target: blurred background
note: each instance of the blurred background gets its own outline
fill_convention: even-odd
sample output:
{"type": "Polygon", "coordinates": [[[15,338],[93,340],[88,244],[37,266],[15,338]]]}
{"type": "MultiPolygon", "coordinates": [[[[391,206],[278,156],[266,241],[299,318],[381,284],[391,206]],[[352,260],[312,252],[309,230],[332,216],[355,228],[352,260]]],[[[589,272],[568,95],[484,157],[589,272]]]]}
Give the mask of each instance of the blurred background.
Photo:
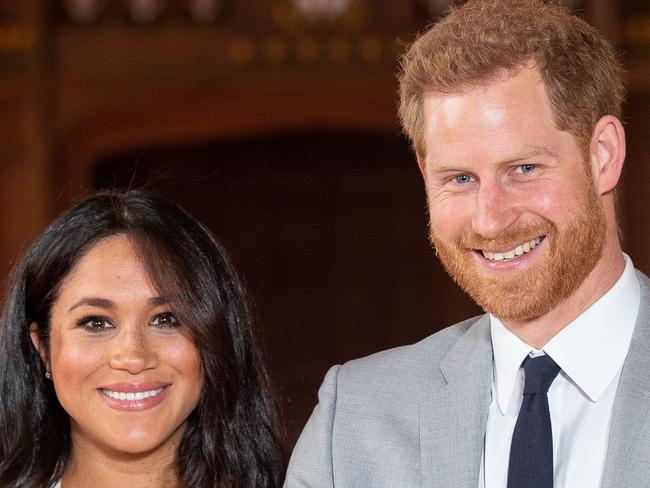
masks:
{"type": "MultiPolygon", "coordinates": [[[[425,198],[417,166],[396,121],[396,74],[403,47],[452,2],[445,0],[2,0],[0,7],[0,281],[3,285],[13,262],[30,240],[59,212],[95,188],[144,186],[173,198],[210,227],[230,251],[252,294],[262,344],[276,385],[286,424],[288,454],[316,401],[317,388],[329,365],[420,339],[478,311],[443,273],[427,241],[425,198]]],[[[649,0],[575,0],[562,2],[602,30],[624,52],[629,88],[625,116],[629,152],[619,202],[625,248],[640,269],[650,274],[650,4],[649,0]]]]}

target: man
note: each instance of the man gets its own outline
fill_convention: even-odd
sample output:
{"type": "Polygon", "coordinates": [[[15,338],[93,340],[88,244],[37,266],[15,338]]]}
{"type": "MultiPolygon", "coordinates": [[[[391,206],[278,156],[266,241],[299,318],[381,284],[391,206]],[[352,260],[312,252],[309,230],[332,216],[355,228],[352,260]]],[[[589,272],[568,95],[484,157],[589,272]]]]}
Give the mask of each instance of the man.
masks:
{"type": "Polygon", "coordinates": [[[415,345],[391,350],[330,369],[321,388],[318,404],[293,453],[285,487],[412,487],[515,488],[650,487],[650,283],[620,250],[615,211],[615,191],[625,155],[625,140],[619,112],[622,98],[621,68],[613,48],[593,28],[555,4],[538,0],[474,0],[456,9],[416,40],[404,57],[400,85],[400,117],[412,141],[427,191],[431,240],[446,270],[487,313],[443,330],[415,345]]]}

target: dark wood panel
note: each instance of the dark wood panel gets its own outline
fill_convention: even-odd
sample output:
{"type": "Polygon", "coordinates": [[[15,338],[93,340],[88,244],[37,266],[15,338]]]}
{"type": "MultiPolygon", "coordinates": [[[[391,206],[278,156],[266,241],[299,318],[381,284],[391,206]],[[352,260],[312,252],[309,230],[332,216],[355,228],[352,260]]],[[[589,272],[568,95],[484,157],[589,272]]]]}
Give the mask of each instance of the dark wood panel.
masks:
{"type": "Polygon", "coordinates": [[[621,203],[624,217],[621,222],[623,233],[623,249],[632,256],[636,267],[650,275],[650,207],[648,203],[650,195],[650,139],[648,135],[648,128],[647,119],[650,112],[650,93],[633,92],[629,94],[625,109],[625,125],[628,143],[626,163],[624,167],[621,192],[623,196],[621,203]]]}
{"type": "Polygon", "coordinates": [[[475,313],[477,309],[445,275],[428,244],[424,190],[411,152],[404,140],[395,136],[325,133],[309,133],[236,141],[184,148],[150,149],[111,157],[98,165],[97,186],[146,183],[177,201],[210,226],[229,249],[246,278],[255,301],[260,330],[281,397],[288,428],[287,448],[291,447],[316,402],[316,391],[325,372],[331,365],[391,347],[415,342],[439,329],[475,313]]]}

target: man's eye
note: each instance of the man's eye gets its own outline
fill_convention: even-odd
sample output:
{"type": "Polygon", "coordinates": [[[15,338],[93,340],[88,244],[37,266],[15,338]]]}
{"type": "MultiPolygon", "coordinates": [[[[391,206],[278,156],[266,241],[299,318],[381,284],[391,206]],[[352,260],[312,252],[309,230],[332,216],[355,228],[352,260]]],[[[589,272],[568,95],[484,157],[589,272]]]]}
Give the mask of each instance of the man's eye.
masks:
{"type": "Polygon", "coordinates": [[[537,165],[533,164],[523,164],[518,166],[517,165],[516,171],[522,173],[529,173],[535,170],[537,165]]]}
{"type": "Polygon", "coordinates": [[[176,318],[171,312],[165,312],[155,316],[150,320],[149,325],[160,328],[170,328],[175,327],[179,324],[176,318]]]}
{"type": "Polygon", "coordinates": [[[458,175],[454,177],[454,179],[455,183],[460,184],[466,184],[471,182],[473,178],[469,175],[465,174],[461,175],[458,175]]]}
{"type": "Polygon", "coordinates": [[[100,332],[107,329],[114,328],[114,326],[106,317],[96,316],[88,316],[81,319],[77,322],[77,326],[89,332],[95,333],[100,332]]]}

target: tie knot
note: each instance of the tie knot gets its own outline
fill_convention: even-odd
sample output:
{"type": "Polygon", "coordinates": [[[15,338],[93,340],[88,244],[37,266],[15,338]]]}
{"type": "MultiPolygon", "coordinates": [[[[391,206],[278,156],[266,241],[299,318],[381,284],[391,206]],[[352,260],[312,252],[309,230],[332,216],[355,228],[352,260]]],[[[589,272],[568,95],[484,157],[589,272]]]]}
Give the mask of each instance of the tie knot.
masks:
{"type": "Polygon", "coordinates": [[[560,367],[555,363],[551,357],[547,355],[543,355],[532,358],[528,356],[523,362],[522,365],[525,371],[524,395],[531,394],[546,394],[550,386],[560,370],[560,367]]]}

